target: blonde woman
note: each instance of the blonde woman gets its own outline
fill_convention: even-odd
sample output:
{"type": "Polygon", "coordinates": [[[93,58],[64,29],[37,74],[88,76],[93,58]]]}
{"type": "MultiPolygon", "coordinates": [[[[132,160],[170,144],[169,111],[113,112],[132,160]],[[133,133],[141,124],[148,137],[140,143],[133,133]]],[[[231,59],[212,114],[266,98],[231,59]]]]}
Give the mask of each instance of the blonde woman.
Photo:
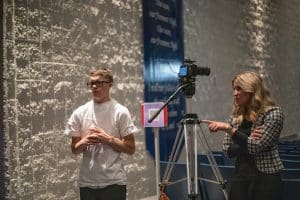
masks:
{"type": "Polygon", "coordinates": [[[283,126],[283,114],[281,108],[277,106],[270,93],[266,87],[261,77],[257,74],[253,72],[243,72],[233,78],[232,83],[234,102],[233,110],[228,123],[208,120],[203,120],[203,122],[208,124],[209,130],[212,132],[222,131],[226,132],[223,141],[223,150],[228,157],[236,157],[235,172],[231,184],[229,195],[229,200],[262,200],[274,200],[281,199],[282,188],[281,171],[283,166],[278,153],[277,145],[283,126]]]}

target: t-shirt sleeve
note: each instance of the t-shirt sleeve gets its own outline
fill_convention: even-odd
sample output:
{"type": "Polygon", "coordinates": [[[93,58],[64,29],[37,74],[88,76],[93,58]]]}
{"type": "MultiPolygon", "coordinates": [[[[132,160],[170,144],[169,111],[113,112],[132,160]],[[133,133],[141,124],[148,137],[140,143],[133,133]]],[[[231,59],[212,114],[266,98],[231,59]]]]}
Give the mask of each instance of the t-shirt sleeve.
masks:
{"type": "Polygon", "coordinates": [[[139,131],[139,130],[135,125],[133,121],[130,113],[128,109],[124,109],[121,115],[119,123],[119,128],[120,134],[122,138],[128,135],[138,133],[139,131]]]}
{"type": "Polygon", "coordinates": [[[66,127],[64,133],[66,135],[70,137],[80,137],[80,121],[76,111],[74,111],[71,116],[67,122],[66,127]]]}

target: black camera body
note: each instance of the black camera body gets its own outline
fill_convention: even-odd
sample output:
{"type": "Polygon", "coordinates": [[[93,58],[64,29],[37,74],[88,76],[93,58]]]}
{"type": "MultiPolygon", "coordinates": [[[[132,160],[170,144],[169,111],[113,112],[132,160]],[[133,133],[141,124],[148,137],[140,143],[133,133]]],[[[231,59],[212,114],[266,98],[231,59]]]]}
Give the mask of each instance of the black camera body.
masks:
{"type": "Polygon", "coordinates": [[[183,89],[184,94],[188,97],[192,97],[194,95],[195,91],[195,86],[196,76],[199,75],[204,76],[208,76],[210,73],[210,69],[207,67],[201,67],[194,64],[195,62],[188,59],[185,59],[183,65],[180,66],[179,73],[178,72],[179,79],[179,83],[182,85],[186,85],[183,89]]]}
{"type": "Polygon", "coordinates": [[[207,67],[200,67],[193,63],[195,63],[195,62],[188,59],[185,59],[183,64],[184,65],[180,66],[179,74],[178,74],[180,78],[187,78],[194,77],[198,75],[208,76],[210,73],[210,69],[207,67]]]}

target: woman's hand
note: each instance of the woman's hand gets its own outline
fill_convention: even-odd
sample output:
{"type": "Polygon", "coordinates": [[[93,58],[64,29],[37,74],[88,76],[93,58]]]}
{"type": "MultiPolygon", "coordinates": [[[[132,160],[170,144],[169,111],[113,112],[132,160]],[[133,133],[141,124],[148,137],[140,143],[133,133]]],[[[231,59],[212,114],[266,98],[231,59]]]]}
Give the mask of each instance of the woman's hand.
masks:
{"type": "Polygon", "coordinates": [[[160,200],[170,200],[168,196],[165,194],[167,193],[161,192],[159,199],[160,200]]]}
{"type": "Polygon", "coordinates": [[[224,131],[228,131],[231,127],[228,123],[216,121],[205,120],[201,120],[201,122],[208,124],[208,127],[211,132],[224,131]]]}
{"type": "Polygon", "coordinates": [[[263,133],[263,131],[262,127],[259,127],[255,128],[255,130],[250,134],[250,138],[255,139],[256,139],[256,140],[261,138],[263,133]]]}
{"type": "Polygon", "coordinates": [[[224,131],[228,133],[231,137],[236,133],[237,129],[236,129],[229,124],[224,122],[215,121],[207,120],[203,120],[200,122],[207,123],[208,125],[208,127],[211,132],[213,132],[224,131]]]}

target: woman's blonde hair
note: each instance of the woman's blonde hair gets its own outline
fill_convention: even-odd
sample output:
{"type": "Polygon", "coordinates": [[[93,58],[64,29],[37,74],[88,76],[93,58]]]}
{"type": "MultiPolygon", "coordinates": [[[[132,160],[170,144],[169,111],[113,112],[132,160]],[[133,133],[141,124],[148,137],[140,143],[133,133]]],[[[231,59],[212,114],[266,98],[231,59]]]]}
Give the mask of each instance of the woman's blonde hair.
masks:
{"type": "Polygon", "coordinates": [[[265,112],[271,107],[276,106],[276,102],[272,97],[269,91],[265,85],[261,77],[257,73],[249,71],[247,71],[235,76],[232,81],[232,87],[239,86],[243,91],[251,93],[251,99],[246,107],[240,107],[234,102],[234,107],[232,112],[233,122],[235,124],[240,124],[246,116],[251,122],[255,122],[259,114],[265,112]]]}

